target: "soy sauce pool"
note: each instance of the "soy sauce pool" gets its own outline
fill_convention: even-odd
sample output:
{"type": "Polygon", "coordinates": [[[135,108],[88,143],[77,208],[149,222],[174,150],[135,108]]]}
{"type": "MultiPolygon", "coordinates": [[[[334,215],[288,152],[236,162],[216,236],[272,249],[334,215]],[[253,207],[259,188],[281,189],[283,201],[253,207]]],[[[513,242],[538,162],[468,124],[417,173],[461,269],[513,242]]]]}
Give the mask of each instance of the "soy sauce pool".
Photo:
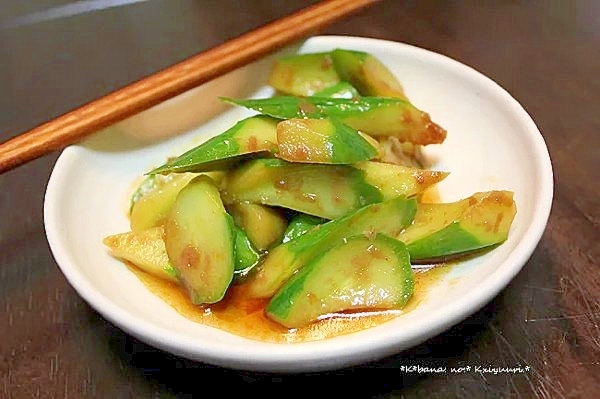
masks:
{"type": "Polygon", "coordinates": [[[151,293],[159,297],[179,313],[190,320],[250,339],[266,342],[281,343],[298,343],[326,339],[363,330],[379,325],[413,309],[426,298],[431,287],[449,271],[450,265],[438,265],[425,271],[415,271],[415,282],[414,293],[404,308],[400,310],[355,312],[335,314],[304,327],[296,329],[288,329],[267,318],[264,311],[269,299],[260,299],[248,298],[245,294],[246,288],[244,284],[232,285],[224,299],[218,303],[208,306],[193,305],[186,292],[178,285],[152,276],[134,266],[128,266],[151,293]]]}

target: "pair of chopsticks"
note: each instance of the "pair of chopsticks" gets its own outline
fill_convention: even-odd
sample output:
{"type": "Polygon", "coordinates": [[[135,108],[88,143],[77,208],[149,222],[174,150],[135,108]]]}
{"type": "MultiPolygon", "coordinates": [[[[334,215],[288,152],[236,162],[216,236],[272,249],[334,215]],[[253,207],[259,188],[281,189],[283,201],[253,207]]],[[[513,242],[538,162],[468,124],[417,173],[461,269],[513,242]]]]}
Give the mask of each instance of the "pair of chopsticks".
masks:
{"type": "Polygon", "coordinates": [[[0,173],[10,170],[53,151],[62,149],[81,140],[86,136],[222,75],[280,49],[293,42],[314,33],[325,26],[375,3],[380,0],[325,0],[258,28],[233,39],[104,96],[17,136],[0,144],[0,173]]]}

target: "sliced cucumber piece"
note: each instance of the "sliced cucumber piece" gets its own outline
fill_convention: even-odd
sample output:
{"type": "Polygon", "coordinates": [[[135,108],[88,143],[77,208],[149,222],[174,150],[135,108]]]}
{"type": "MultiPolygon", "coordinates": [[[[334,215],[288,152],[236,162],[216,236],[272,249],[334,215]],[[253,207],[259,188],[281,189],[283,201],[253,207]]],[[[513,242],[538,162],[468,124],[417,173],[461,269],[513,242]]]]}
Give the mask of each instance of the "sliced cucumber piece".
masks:
{"type": "Polygon", "coordinates": [[[335,67],[341,79],[350,83],[357,88],[361,95],[366,96],[373,96],[390,97],[406,99],[402,85],[388,68],[377,58],[371,54],[360,51],[341,49],[336,49],[330,53],[335,67]]]}
{"type": "Polygon", "coordinates": [[[103,243],[110,248],[113,256],[120,259],[128,261],[142,270],[150,274],[163,279],[174,282],[178,282],[177,271],[170,261],[167,255],[163,238],[164,230],[162,226],[148,228],[144,230],[133,231],[111,235],[104,238],[103,243]]]}
{"type": "Polygon", "coordinates": [[[221,200],[219,192],[213,180],[206,176],[200,175],[192,180],[189,184],[180,191],[166,220],[164,240],[167,253],[170,260],[178,271],[182,285],[186,288],[193,304],[208,304],[217,302],[223,298],[232,280],[235,266],[235,236],[234,225],[231,217],[226,211],[221,200]]]}
{"type": "Polygon", "coordinates": [[[426,190],[443,180],[449,175],[449,172],[431,170],[414,167],[378,162],[367,161],[357,163],[353,165],[354,168],[363,172],[364,179],[366,183],[376,188],[384,198],[392,198],[396,196],[402,196],[411,197],[420,195],[426,190]]]}
{"type": "Polygon", "coordinates": [[[235,223],[244,230],[254,247],[259,251],[264,251],[281,242],[288,223],[283,211],[280,209],[265,205],[246,202],[227,204],[228,211],[234,217],[235,223]]]}
{"type": "Polygon", "coordinates": [[[180,173],[182,174],[154,175],[147,176],[138,188],[132,197],[130,212],[130,226],[133,231],[145,230],[162,224],[167,216],[180,190],[188,184],[196,175],[192,173],[180,173]]]}
{"type": "Polygon", "coordinates": [[[246,156],[254,154],[275,151],[277,147],[276,126],[277,120],[264,115],[256,115],[240,121],[226,131],[214,137],[150,172],[150,174],[163,174],[177,172],[197,172],[219,170],[225,169],[246,156]]]}
{"type": "Polygon", "coordinates": [[[310,96],[319,91],[338,83],[340,79],[334,67],[330,54],[326,52],[320,53],[296,54],[280,57],[275,61],[269,77],[268,82],[272,87],[281,92],[287,94],[301,96],[310,96]]]}
{"type": "Polygon", "coordinates": [[[340,98],[348,99],[352,99],[360,97],[360,93],[349,83],[343,81],[315,93],[313,96],[317,97],[340,98]]]}
{"type": "Polygon", "coordinates": [[[254,246],[245,231],[240,226],[234,226],[235,236],[234,250],[235,256],[234,276],[244,276],[257,265],[261,258],[261,254],[254,246]]]}
{"type": "Polygon", "coordinates": [[[413,223],[396,237],[406,243],[413,263],[426,263],[444,261],[460,255],[490,247],[501,243],[507,239],[510,228],[516,212],[516,205],[513,199],[513,193],[509,191],[491,191],[476,193],[465,199],[451,203],[419,204],[413,223]]]}
{"type": "Polygon", "coordinates": [[[382,233],[392,236],[398,235],[404,228],[410,224],[416,211],[416,200],[397,197],[393,199],[379,203],[366,206],[345,216],[317,226],[294,239],[279,245],[268,253],[248,284],[248,295],[255,297],[270,297],[298,270],[317,255],[326,251],[333,246],[343,241],[348,237],[361,234],[370,237],[378,233],[382,233]]]}
{"type": "Polygon", "coordinates": [[[269,318],[289,328],[299,328],[326,316],[349,310],[376,310],[401,309],[412,296],[414,288],[414,276],[411,268],[409,255],[405,245],[401,242],[383,234],[372,237],[362,235],[351,237],[335,245],[330,249],[314,258],[294,275],[272,298],[266,308],[266,313],[269,318]]]}
{"type": "Polygon", "coordinates": [[[406,141],[422,145],[443,143],[446,136],[446,130],[431,120],[430,115],[420,110],[406,100],[380,97],[363,97],[351,99],[316,97],[275,96],[270,98],[241,100],[228,98],[221,99],[235,105],[242,106],[279,119],[306,118],[318,119],[328,117],[336,118],[351,127],[374,137],[385,136],[395,136],[401,141],[406,141]]]}
{"type": "Polygon", "coordinates": [[[294,118],[281,121],[277,125],[277,134],[278,148],[277,157],[292,162],[335,164],[350,164],[375,158],[379,153],[379,146],[366,139],[356,130],[333,118],[313,119],[304,119],[294,118]]]}
{"type": "Polygon", "coordinates": [[[226,203],[249,202],[281,207],[329,219],[341,216],[349,211],[371,203],[378,202],[383,198],[376,188],[366,183],[362,172],[350,166],[342,165],[327,165],[292,163],[279,159],[258,159],[247,162],[229,173],[223,182],[222,195],[223,199],[226,203]]]}
{"type": "Polygon", "coordinates": [[[282,207],[328,219],[340,217],[365,205],[400,196],[409,197],[416,196],[432,185],[444,179],[449,173],[367,161],[358,163],[352,166],[344,165],[329,165],[292,163],[277,159],[256,159],[241,165],[227,175],[223,182],[222,196],[226,203],[249,202],[282,207]]]}
{"type": "Polygon", "coordinates": [[[289,223],[282,239],[282,243],[285,243],[294,239],[305,233],[310,230],[314,227],[326,222],[326,220],[322,218],[302,213],[300,213],[291,218],[289,223]]]}

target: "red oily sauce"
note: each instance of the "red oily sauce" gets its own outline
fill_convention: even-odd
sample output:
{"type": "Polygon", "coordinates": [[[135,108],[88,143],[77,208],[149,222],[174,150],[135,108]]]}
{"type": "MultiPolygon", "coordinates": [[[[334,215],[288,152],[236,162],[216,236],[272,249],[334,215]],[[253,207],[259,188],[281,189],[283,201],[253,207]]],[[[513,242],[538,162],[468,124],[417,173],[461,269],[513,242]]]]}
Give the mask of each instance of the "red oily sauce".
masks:
{"type": "Polygon", "coordinates": [[[233,284],[223,300],[216,304],[199,306],[192,304],[187,294],[179,285],[153,276],[131,265],[131,269],[150,292],[158,296],[183,316],[193,321],[223,330],[239,336],[264,342],[291,343],[320,340],[359,331],[379,325],[415,308],[426,297],[430,287],[438,281],[450,268],[446,265],[440,265],[425,271],[416,271],[414,293],[405,307],[401,310],[343,313],[334,315],[298,329],[288,329],[269,319],[263,311],[269,300],[248,298],[245,294],[246,288],[244,284],[233,284]]]}
{"type": "MultiPolygon", "coordinates": [[[[414,276],[415,282],[413,295],[403,309],[399,310],[342,313],[334,315],[298,329],[289,329],[269,319],[264,311],[269,299],[258,299],[250,298],[245,294],[246,286],[242,284],[233,284],[222,301],[212,305],[194,305],[183,288],[175,283],[164,280],[149,274],[135,266],[126,262],[129,268],[147,288],[152,293],[163,300],[181,315],[195,322],[220,329],[245,338],[274,343],[290,343],[314,341],[359,331],[379,325],[413,309],[426,298],[430,288],[446,274],[453,264],[441,264],[427,270],[415,270],[414,276]]],[[[419,202],[439,202],[439,193],[435,187],[430,187],[419,195],[419,202]]]]}

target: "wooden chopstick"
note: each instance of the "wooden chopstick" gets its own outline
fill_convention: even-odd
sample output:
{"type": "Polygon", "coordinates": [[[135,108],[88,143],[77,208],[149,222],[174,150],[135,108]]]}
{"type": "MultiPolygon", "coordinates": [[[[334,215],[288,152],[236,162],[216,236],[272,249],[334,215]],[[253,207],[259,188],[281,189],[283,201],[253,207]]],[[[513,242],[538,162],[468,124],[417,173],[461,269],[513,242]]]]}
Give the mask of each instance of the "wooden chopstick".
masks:
{"type": "Polygon", "coordinates": [[[326,0],[269,23],[218,46],[212,48],[156,73],[108,94],[4,142],[0,144],[0,174],[37,158],[75,143],[90,134],[162,102],[217,77],[256,60],[293,42],[316,32],[325,26],[375,3],[380,0],[326,0]]]}

